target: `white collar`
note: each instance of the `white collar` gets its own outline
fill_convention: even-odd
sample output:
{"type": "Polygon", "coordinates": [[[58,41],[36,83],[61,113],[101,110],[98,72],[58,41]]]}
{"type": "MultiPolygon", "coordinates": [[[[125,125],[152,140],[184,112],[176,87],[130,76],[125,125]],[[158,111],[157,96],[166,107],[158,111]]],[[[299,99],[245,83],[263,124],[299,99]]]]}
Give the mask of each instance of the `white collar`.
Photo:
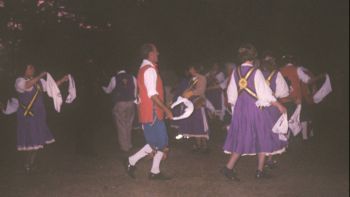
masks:
{"type": "Polygon", "coordinates": [[[286,66],[286,67],[293,66],[295,65],[291,63],[288,63],[286,66]]]}
{"type": "Polygon", "coordinates": [[[155,65],[150,61],[146,59],[144,59],[141,65],[141,68],[147,65],[152,65],[150,66],[155,67],[155,65]]]}
{"type": "Polygon", "coordinates": [[[253,67],[254,65],[253,64],[245,63],[240,66],[246,66],[253,67]]]}

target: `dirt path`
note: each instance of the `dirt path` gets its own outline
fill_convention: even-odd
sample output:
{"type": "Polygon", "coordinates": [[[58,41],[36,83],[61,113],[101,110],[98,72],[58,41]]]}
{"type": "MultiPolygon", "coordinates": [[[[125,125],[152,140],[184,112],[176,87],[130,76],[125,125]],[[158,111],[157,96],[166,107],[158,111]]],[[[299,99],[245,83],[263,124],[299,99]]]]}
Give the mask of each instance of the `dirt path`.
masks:
{"type": "MultiPolygon", "coordinates": [[[[257,162],[255,157],[243,157],[237,167],[242,182],[229,182],[219,174],[219,170],[224,164],[227,158],[220,150],[226,133],[214,127],[211,142],[211,153],[207,155],[197,155],[191,152],[188,141],[171,141],[172,151],[170,157],[161,168],[164,172],[174,177],[172,181],[162,182],[152,182],[147,179],[147,174],[151,164],[151,160],[145,159],[138,164],[137,179],[132,181],[125,173],[120,161],[117,145],[116,135],[108,121],[98,123],[96,127],[94,144],[96,156],[83,156],[75,154],[75,135],[73,131],[62,126],[62,122],[51,123],[57,142],[41,152],[38,164],[39,169],[37,173],[29,176],[23,174],[21,166],[21,155],[15,151],[15,133],[10,129],[15,127],[13,122],[9,121],[7,126],[2,126],[0,134],[1,149],[0,174],[0,196],[7,197],[34,197],[38,196],[47,197],[55,196],[60,197],[102,197],[106,196],[117,197],[131,197],[135,196],[148,197],[166,197],[227,196],[248,197],[252,196],[265,197],[319,197],[341,197],[349,196],[349,146],[348,123],[345,119],[343,124],[336,127],[330,123],[321,123],[317,129],[316,137],[309,143],[304,144],[299,140],[294,140],[290,145],[288,152],[279,157],[279,168],[269,172],[274,176],[269,180],[258,181],[253,178],[257,162]]],[[[136,131],[134,140],[135,150],[143,144],[142,133],[136,131]]]]}

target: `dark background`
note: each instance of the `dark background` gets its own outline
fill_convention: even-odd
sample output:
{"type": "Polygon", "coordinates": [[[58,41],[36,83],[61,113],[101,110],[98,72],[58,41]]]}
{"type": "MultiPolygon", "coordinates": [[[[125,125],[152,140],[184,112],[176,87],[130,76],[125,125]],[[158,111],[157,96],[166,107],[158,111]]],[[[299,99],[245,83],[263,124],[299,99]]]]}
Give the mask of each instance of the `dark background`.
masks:
{"type": "MultiPolygon", "coordinates": [[[[57,78],[68,72],[76,76],[79,86],[91,86],[82,79],[96,80],[96,87],[107,83],[111,75],[119,68],[125,66],[135,73],[140,63],[138,52],[140,45],[146,42],[154,42],[159,48],[161,69],[179,71],[191,62],[203,62],[203,64],[213,61],[223,62],[236,60],[237,48],[243,43],[249,42],[254,44],[260,53],[268,49],[276,52],[278,56],[289,53],[295,55],[301,64],[309,68],[315,73],[327,72],[331,74],[335,91],[333,95],[337,108],[347,114],[348,104],[349,36],[349,2],[345,0],[334,1],[328,0],[310,0],[306,1],[284,0],[224,0],[220,1],[212,0],[180,0],[176,1],[164,0],[95,0],[53,1],[65,6],[67,10],[80,16],[78,20],[64,20],[58,24],[54,7],[47,11],[38,11],[35,0],[5,0],[5,7],[0,8],[0,42],[5,43],[0,50],[0,73],[3,89],[12,89],[14,79],[20,72],[20,65],[30,62],[34,63],[40,70],[47,70],[57,78]],[[23,24],[23,31],[12,31],[7,28],[6,24],[12,17],[23,24]],[[88,30],[79,28],[78,22],[84,22],[98,26],[98,30],[88,30]],[[104,28],[107,23],[111,24],[111,28],[104,28]]],[[[3,90],[3,95],[8,94],[3,90]]]]}

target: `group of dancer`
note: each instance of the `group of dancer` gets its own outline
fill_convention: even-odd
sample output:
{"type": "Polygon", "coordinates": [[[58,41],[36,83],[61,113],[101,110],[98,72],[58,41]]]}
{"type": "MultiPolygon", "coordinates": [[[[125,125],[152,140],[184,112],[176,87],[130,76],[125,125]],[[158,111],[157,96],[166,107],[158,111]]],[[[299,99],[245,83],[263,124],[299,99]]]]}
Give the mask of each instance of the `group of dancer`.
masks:
{"type": "MultiPolygon", "coordinates": [[[[264,170],[265,166],[273,167],[276,163],[271,156],[283,153],[288,145],[289,132],[282,134],[271,131],[282,114],[288,114],[288,119],[292,116],[297,106],[303,104],[303,109],[301,115],[303,139],[307,139],[308,135],[313,135],[311,125],[312,118],[309,111],[313,103],[313,96],[317,88],[315,84],[323,79],[325,75],[314,76],[306,68],[298,66],[290,55],[283,58],[284,65],[278,68],[275,56],[269,52],[264,53],[258,61],[258,55],[254,46],[250,44],[241,46],[238,51],[238,56],[241,63],[238,67],[232,63],[226,64],[226,75],[219,70],[219,65],[215,63],[207,74],[202,74],[202,65],[192,64],[186,70],[186,76],[175,89],[174,94],[175,98],[179,96],[187,99],[193,103],[193,111],[189,117],[176,121],[172,119],[184,111],[184,106],[172,109],[166,103],[163,83],[159,72],[158,63],[159,52],[154,44],[149,43],[143,45],[140,50],[142,61],[136,78],[128,72],[122,70],[112,77],[108,86],[101,88],[107,93],[113,95],[114,106],[113,111],[121,150],[127,155],[123,162],[128,175],[135,179],[136,164],[143,158],[149,155],[154,159],[149,175],[150,180],[167,180],[171,178],[160,171],[161,162],[168,157],[169,147],[166,119],[174,125],[181,136],[188,138],[193,138],[193,152],[209,153],[208,141],[210,136],[208,119],[214,117],[223,122],[227,121],[226,116],[230,115],[226,139],[223,145],[223,151],[230,155],[228,162],[220,171],[228,180],[239,180],[235,167],[241,155],[258,155],[258,165],[255,177],[259,179],[268,177],[264,170]],[[136,109],[137,105],[138,120],[142,128],[146,143],[140,150],[130,156],[129,154],[132,147],[131,133],[136,109]]],[[[26,64],[24,75],[18,78],[15,85],[20,106],[17,111],[17,149],[28,153],[25,165],[25,170],[29,172],[33,169],[36,151],[55,141],[46,123],[46,114],[42,98],[46,83],[41,79],[46,75],[46,71],[35,77],[35,66],[26,64]]],[[[56,82],[57,86],[69,80],[68,75],[56,82]]],[[[2,110],[6,110],[6,106],[2,105],[2,110]]]]}

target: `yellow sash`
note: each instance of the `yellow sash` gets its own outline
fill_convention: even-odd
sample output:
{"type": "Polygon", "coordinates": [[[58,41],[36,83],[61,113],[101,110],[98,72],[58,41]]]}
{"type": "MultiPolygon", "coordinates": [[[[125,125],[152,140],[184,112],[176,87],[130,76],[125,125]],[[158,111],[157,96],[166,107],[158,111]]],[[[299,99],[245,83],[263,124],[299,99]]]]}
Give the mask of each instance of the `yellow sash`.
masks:
{"type": "Polygon", "coordinates": [[[272,78],[277,71],[275,70],[273,70],[269,75],[267,79],[266,78],[266,83],[270,86],[272,78]]]}
{"type": "Polygon", "coordinates": [[[31,111],[32,108],[34,103],[38,96],[40,91],[40,88],[37,84],[36,86],[36,92],[35,94],[28,105],[29,106],[26,106],[22,104],[21,103],[21,107],[25,110],[24,115],[25,116],[29,116],[27,115],[34,116],[34,115],[31,111]]]}
{"type": "Polygon", "coordinates": [[[236,70],[238,71],[239,81],[238,83],[239,87],[239,93],[243,92],[241,91],[246,91],[248,94],[252,96],[256,99],[258,99],[258,98],[255,92],[248,87],[248,80],[251,75],[255,69],[254,67],[250,68],[250,69],[245,76],[242,76],[241,71],[241,67],[240,67],[236,70]]]}

